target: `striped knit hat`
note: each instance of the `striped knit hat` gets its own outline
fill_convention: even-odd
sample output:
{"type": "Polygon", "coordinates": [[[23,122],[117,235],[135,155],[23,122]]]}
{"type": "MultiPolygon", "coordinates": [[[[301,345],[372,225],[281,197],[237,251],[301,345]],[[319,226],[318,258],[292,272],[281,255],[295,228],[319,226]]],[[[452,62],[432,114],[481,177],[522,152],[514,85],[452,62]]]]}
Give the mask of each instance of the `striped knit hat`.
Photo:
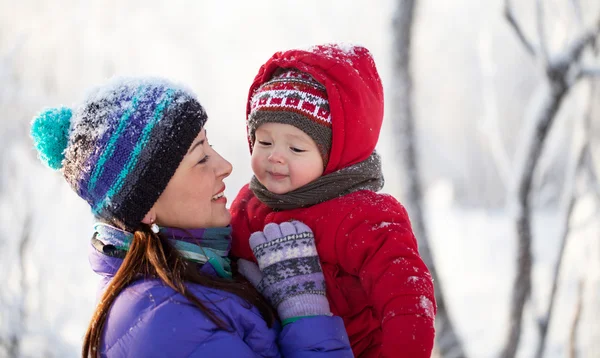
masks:
{"type": "Polygon", "coordinates": [[[255,140],[255,132],[262,123],[279,123],[293,125],[309,135],[315,142],[323,159],[324,166],[327,165],[332,140],[331,119],[327,94],[324,86],[307,74],[294,69],[281,69],[275,73],[272,79],[259,87],[254,93],[251,99],[250,113],[247,121],[249,139],[252,146],[255,140]]]}
{"type": "Polygon", "coordinates": [[[122,79],[113,81],[91,92],[80,106],[74,110],[64,107],[46,109],[35,118],[32,124],[31,133],[40,159],[53,169],[60,170],[75,192],[90,204],[93,215],[128,231],[134,231],[162,193],[185,155],[207,120],[206,113],[193,94],[166,81],[153,79],[122,79]]]}

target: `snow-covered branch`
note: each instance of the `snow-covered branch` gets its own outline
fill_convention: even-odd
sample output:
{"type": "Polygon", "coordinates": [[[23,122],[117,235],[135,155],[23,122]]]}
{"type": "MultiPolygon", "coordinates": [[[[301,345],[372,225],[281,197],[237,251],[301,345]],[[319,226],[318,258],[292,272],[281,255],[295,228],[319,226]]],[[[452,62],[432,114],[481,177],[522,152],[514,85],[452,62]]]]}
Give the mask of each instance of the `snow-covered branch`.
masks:
{"type": "Polygon", "coordinates": [[[569,336],[569,358],[574,358],[578,357],[577,352],[577,334],[579,326],[581,319],[581,314],[583,309],[583,305],[584,283],[582,278],[578,285],[578,292],[577,301],[573,318],[570,329],[569,336]]]}
{"type": "Polygon", "coordinates": [[[534,173],[540,157],[543,145],[559,107],[561,100],[567,89],[563,87],[549,85],[546,89],[543,100],[534,117],[528,121],[524,139],[516,153],[523,153],[517,160],[515,171],[516,174],[511,187],[508,205],[514,216],[516,233],[518,238],[517,271],[513,285],[513,292],[511,301],[508,336],[501,356],[505,358],[511,358],[515,356],[521,335],[522,325],[522,318],[524,306],[530,295],[531,289],[531,279],[532,261],[531,244],[532,240],[530,196],[534,173]]]}
{"type": "Polygon", "coordinates": [[[574,16],[578,23],[581,24],[583,23],[583,19],[581,5],[579,0],[570,0],[570,3],[573,9],[574,16]]]}
{"type": "Polygon", "coordinates": [[[580,71],[581,76],[584,77],[600,77],[600,66],[596,66],[598,67],[583,67],[580,71]]]}
{"type": "Polygon", "coordinates": [[[536,23],[537,33],[540,45],[539,46],[540,55],[544,63],[548,63],[550,59],[550,55],[548,49],[546,33],[545,26],[545,20],[544,9],[542,0],[536,0],[536,23]]]}
{"type": "Polygon", "coordinates": [[[564,76],[565,72],[580,59],[581,55],[586,48],[594,43],[600,32],[600,16],[595,26],[581,34],[568,44],[564,50],[553,58],[550,61],[548,70],[550,77],[560,76],[564,76]]]}
{"type": "Polygon", "coordinates": [[[565,183],[560,208],[561,213],[559,217],[561,221],[559,225],[560,235],[560,244],[557,261],[554,268],[552,285],[550,295],[548,306],[543,316],[538,321],[538,327],[540,334],[540,338],[537,349],[536,358],[542,358],[545,350],[547,334],[552,321],[559,279],[566,248],[571,227],[571,215],[577,199],[576,183],[578,175],[582,172],[586,156],[590,149],[589,136],[590,131],[591,103],[590,103],[582,125],[575,134],[573,155],[566,171],[565,183]]]}
{"type": "Polygon", "coordinates": [[[600,180],[597,175],[594,166],[593,152],[591,151],[590,150],[589,164],[587,168],[588,174],[593,187],[592,189],[598,200],[600,201],[600,180]]]}
{"type": "MultiPolygon", "coordinates": [[[[518,242],[517,267],[513,288],[509,317],[509,328],[506,340],[501,354],[502,358],[514,358],[518,349],[522,328],[522,321],[524,306],[529,298],[532,287],[531,275],[532,269],[532,255],[531,204],[530,200],[533,177],[543,149],[545,141],[562,102],[571,87],[577,81],[570,81],[572,71],[579,65],[579,61],[583,52],[588,46],[593,44],[600,30],[600,16],[597,24],[591,29],[578,36],[556,55],[551,56],[548,61],[539,61],[545,64],[547,88],[541,106],[531,119],[527,119],[525,134],[516,153],[523,153],[516,159],[515,170],[515,177],[510,189],[510,197],[507,203],[514,214],[515,230],[518,242]]],[[[538,1],[537,20],[539,24],[543,23],[541,5],[538,1]]],[[[538,34],[543,37],[544,33],[543,25],[538,25],[538,34]]],[[[520,27],[514,26],[518,35],[521,39],[520,27]]],[[[505,4],[505,15],[510,7],[507,0],[505,4]]],[[[545,56],[543,49],[541,54],[534,52],[536,56],[545,56]]],[[[545,38],[539,38],[540,43],[544,44],[545,38]]],[[[523,42],[527,49],[529,42],[523,42]]],[[[579,159],[575,164],[578,169],[579,159]]]]}
{"type": "Polygon", "coordinates": [[[412,0],[398,0],[396,10],[393,19],[393,32],[394,40],[393,53],[394,89],[391,94],[395,117],[394,124],[399,146],[397,150],[401,171],[404,175],[402,199],[410,214],[415,235],[419,243],[419,251],[423,260],[429,269],[435,286],[435,297],[437,305],[437,311],[435,323],[436,329],[436,350],[441,357],[450,358],[461,358],[467,356],[449,314],[444,295],[442,281],[437,272],[434,258],[431,252],[422,204],[422,188],[418,158],[414,118],[412,106],[412,78],[410,62],[412,49],[411,43],[416,1],[412,0]]]}
{"type": "Polygon", "coordinates": [[[531,42],[527,37],[524,32],[521,25],[517,21],[510,0],[505,0],[504,5],[504,16],[515,32],[517,36],[523,45],[530,55],[535,56],[536,54],[536,50],[534,46],[531,42]]]}

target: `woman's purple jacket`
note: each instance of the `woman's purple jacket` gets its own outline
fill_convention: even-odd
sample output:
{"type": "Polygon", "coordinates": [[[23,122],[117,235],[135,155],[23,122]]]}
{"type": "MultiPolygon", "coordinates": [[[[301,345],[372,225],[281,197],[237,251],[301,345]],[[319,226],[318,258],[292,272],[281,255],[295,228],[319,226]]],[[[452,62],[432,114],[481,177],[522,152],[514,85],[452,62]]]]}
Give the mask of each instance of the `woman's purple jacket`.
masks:
{"type": "MultiPolygon", "coordinates": [[[[269,329],[257,309],[233,294],[188,283],[189,290],[203,301],[211,301],[215,312],[234,328],[231,332],[220,329],[203,313],[185,298],[158,280],[147,279],[137,281],[125,288],[117,297],[108,315],[101,341],[100,357],[294,357],[353,357],[342,319],[338,317],[319,316],[303,318],[281,328],[278,324],[269,329]]],[[[99,296],[107,288],[123,260],[102,254],[92,246],[89,258],[93,270],[104,277],[100,285],[99,296]]],[[[209,272],[210,266],[206,264],[203,270],[209,272]]]]}

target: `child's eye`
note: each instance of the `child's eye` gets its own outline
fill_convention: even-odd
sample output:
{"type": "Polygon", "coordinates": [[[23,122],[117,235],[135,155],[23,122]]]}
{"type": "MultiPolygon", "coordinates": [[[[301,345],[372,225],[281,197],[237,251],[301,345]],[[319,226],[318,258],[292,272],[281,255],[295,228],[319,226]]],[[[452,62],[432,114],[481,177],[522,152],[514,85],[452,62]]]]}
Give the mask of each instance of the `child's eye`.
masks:
{"type": "Polygon", "coordinates": [[[290,147],[291,150],[296,153],[301,153],[306,151],[307,150],[298,149],[300,148],[290,147]]]}
{"type": "Polygon", "coordinates": [[[206,163],[209,158],[209,156],[208,155],[204,156],[199,162],[198,160],[198,164],[202,164],[206,163]]]}
{"type": "Polygon", "coordinates": [[[264,146],[268,146],[272,144],[271,143],[266,141],[258,141],[259,144],[264,146]]]}

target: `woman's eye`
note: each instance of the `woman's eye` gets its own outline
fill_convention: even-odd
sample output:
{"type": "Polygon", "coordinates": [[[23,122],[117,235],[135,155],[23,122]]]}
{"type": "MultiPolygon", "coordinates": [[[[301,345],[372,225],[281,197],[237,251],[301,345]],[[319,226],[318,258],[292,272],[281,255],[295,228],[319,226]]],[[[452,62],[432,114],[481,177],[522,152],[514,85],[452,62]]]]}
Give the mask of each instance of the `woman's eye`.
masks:
{"type": "Polygon", "coordinates": [[[266,141],[259,141],[257,142],[261,145],[267,146],[272,144],[271,143],[266,141]]]}
{"type": "Polygon", "coordinates": [[[204,156],[199,162],[198,160],[198,164],[202,164],[206,163],[209,158],[209,156],[208,155],[204,156]]]}
{"type": "Polygon", "coordinates": [[[298,148],[292,147],[290,147],[291,150],[296,153],[301,153],[306,151],[298,148]]]}

